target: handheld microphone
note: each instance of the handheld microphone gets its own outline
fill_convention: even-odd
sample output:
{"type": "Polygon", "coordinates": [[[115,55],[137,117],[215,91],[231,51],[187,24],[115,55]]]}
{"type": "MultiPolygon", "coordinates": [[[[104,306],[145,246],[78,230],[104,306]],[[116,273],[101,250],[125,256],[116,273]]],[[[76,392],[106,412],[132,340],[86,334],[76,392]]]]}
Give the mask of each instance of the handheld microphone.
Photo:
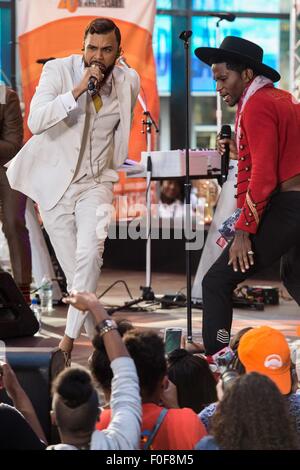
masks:
{"type": "MultiPolygon", "coordinates": [[[[89,78],[88,85],[88,91],[91,95],[92,94],[96,91],[96,87],[98,82],[98,80],[96,77],[92,76],[89,78]]],[[[106,67],[99,64],[92,63],[91,67],[94,67],[97,66],[104,76],[106,69],[106,67]]],[[[100,81],[101,83],[101,80],[100,81]]]]}
{"type": "Polygon", "coordinates": [[[90,77],[88,83],[88,90],[89,92],[93,92],[96,88],[96,84],[98,80],[94,77],[90,77]]]}
{"type": "MultiPolygon", "coordinates": [[[[229,157],[230,153],[229,148],[229,144],[225,144],[225,151],[221,158],[221,186],[227,181],[229,166],[229,157]]],[[[230,125],[223,125],[221,129],[220,135],[220,139],[227,139],[225,138],[231,139],[231,129],[230,125]]]]}
{"type": "Polygon", "coordinates": [[[223,12],[221,13],[210,13],[209,16],[216,17],[220,19],[221,20],[228,20],[226,21],[232,22],[236,19],[236,15],[232,13],[227,12],[223,12]]]}

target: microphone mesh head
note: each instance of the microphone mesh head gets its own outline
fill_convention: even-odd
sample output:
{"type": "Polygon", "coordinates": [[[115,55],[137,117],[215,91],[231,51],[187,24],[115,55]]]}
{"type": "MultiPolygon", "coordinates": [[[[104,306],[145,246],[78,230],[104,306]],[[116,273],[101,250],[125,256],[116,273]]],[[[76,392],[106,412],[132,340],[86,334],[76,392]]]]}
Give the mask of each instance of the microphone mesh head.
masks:
{"type": "Polygon", "coordinates": [[[231,129],[230,125],[223,125],[221,129],[220,135],[222,139],[227,138],[229,138],[230,140],[231,136],[231,129]]]}

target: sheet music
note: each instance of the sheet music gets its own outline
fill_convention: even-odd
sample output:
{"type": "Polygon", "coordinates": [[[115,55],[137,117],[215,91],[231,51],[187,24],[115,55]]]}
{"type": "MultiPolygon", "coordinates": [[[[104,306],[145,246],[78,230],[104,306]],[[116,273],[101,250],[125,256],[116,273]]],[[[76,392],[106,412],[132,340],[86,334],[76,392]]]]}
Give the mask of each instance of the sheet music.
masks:
{"type": "Polygon", "coordinates": [[[144,166],[138,162],[135,161],[131,159],[126,159],[122,165],[118,167],[118,171],[121,171],[126,172],[128,176],[137,174],[143,172],[144,172],[144,166]]]}
{"type": "MultiPolygon", "coordinates": [[[[172,151],[162,151],[142,152],[140,164],[144,167],[144,172],[133,175],[137,177],[146,177],[147,160],[149,155],[151,156],[152,168],[152,178],[169,178],[185,176],[186,174],[186,159],[185,150],[174,150],[172,151]]],[[[203,176],[208,175],[210,171],[217,176],[220,174],[221,166],[221,157],[216,150],[190,150],[189,154],[190,172],[190,176],[203,176]]]]}

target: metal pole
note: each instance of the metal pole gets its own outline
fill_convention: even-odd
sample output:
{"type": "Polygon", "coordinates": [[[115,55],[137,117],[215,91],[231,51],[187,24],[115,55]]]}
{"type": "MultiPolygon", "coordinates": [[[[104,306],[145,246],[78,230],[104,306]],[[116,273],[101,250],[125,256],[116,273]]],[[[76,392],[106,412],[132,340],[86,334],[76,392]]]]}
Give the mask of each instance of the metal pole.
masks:
{"type": "Polygon", "coordinates": [[[185,244],[186,266],[187,299],[187,341],[192,343],[192,315],[191,292],[191,253],[187,246],[189,237],[192,231],[191,226],[190,198],[191,192],[190,172],[189,163],[190,135],[190,91],[189,54],[189,39],[192,35],[192,31],[183,31],[178,37],[184,41],[186,67],[185,68],[186,73],[185,74],[186,104],[186,124],[185,128],[186,134],[186,146],[185,150],[186,162],[185,194],[185,219],[184,230],[185,244]]]}
{"type": "Polygon", "coordinates": [[[10,43],[11,49],[11,80],[10,78],[12,88],[16,91],[16,4],[15,0],[11,1],[11,39],[10,43]]]}
{"type": "MultiPolygon", "coordinates": [[[[217,105],[216,116],[217,128],[217,132],[218,134],[221,130],[222,122],[222,114],[221,101],[221,97],[219,93],[217,93],[217,105]]],[[[220,43],[220,22],[222,21],[221,19],[217,21],[216,26],[216,47],[219,47],[220,43]]]]}
{"type": "Polygon", "coordinates": [[[290,16],[290,66],[289,87],[290,91],[293,95],[296,90],[295,75],[296,59],[295,55],[296,53],[296,39],[297,17],[297,0],[293,0],[291,5],[290,16]]]}
{"type": "Polygon", "coordinates": [[[152,124],[150,116],[148,114],[146,122],[147,144],[147,151],[148,155],[147,160],[147,167],[146,190],[146,205],[147,209],[146,222],[146,232],[147,236],[146,247],[146,276],[145,287],[151,287],[151,180],[152,172],[151,149],[151,132],[152,124]]]}
{"type": "Polygon", "coordinates": [[[154,126],[156,132],[158,133],[159,129],[151,115],[149,111],[145,110],[144,113],[145,118],[143,120],[143,133],[147,132],[146,133],[147,141],[147,160],[146,183],[146,280],[146,286],[141,286],[142,294],[142,298],[147,301],[154,300],[155,296],[151,286],[152,275],[151,274],[151,189],[152,171],[151,148],[152,126],[154,126]]]}

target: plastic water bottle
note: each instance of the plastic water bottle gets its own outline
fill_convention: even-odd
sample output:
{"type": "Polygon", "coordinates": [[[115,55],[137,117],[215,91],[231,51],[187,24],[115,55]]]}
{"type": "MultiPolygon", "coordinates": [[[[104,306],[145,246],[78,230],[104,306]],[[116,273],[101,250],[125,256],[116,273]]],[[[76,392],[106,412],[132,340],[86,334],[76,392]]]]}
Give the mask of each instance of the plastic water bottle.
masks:
{"type": "Polygon", "coordinates": [[[52,281],[49,277],[45,276],[44,276],[42,280],[42,284],[40,289],[40,293],[41,309],[42,314],[51,314],[51,313],[53,309],[53,286],[52,281]]]}
{"type": "Polygon", "coordinates": [[[33,312],[39,324],[39,331],[41,327],[41,309],[39,305],[38,304],[38,300],[37,298],[33,298],[31,302],[31,309],[33,312]]]}

